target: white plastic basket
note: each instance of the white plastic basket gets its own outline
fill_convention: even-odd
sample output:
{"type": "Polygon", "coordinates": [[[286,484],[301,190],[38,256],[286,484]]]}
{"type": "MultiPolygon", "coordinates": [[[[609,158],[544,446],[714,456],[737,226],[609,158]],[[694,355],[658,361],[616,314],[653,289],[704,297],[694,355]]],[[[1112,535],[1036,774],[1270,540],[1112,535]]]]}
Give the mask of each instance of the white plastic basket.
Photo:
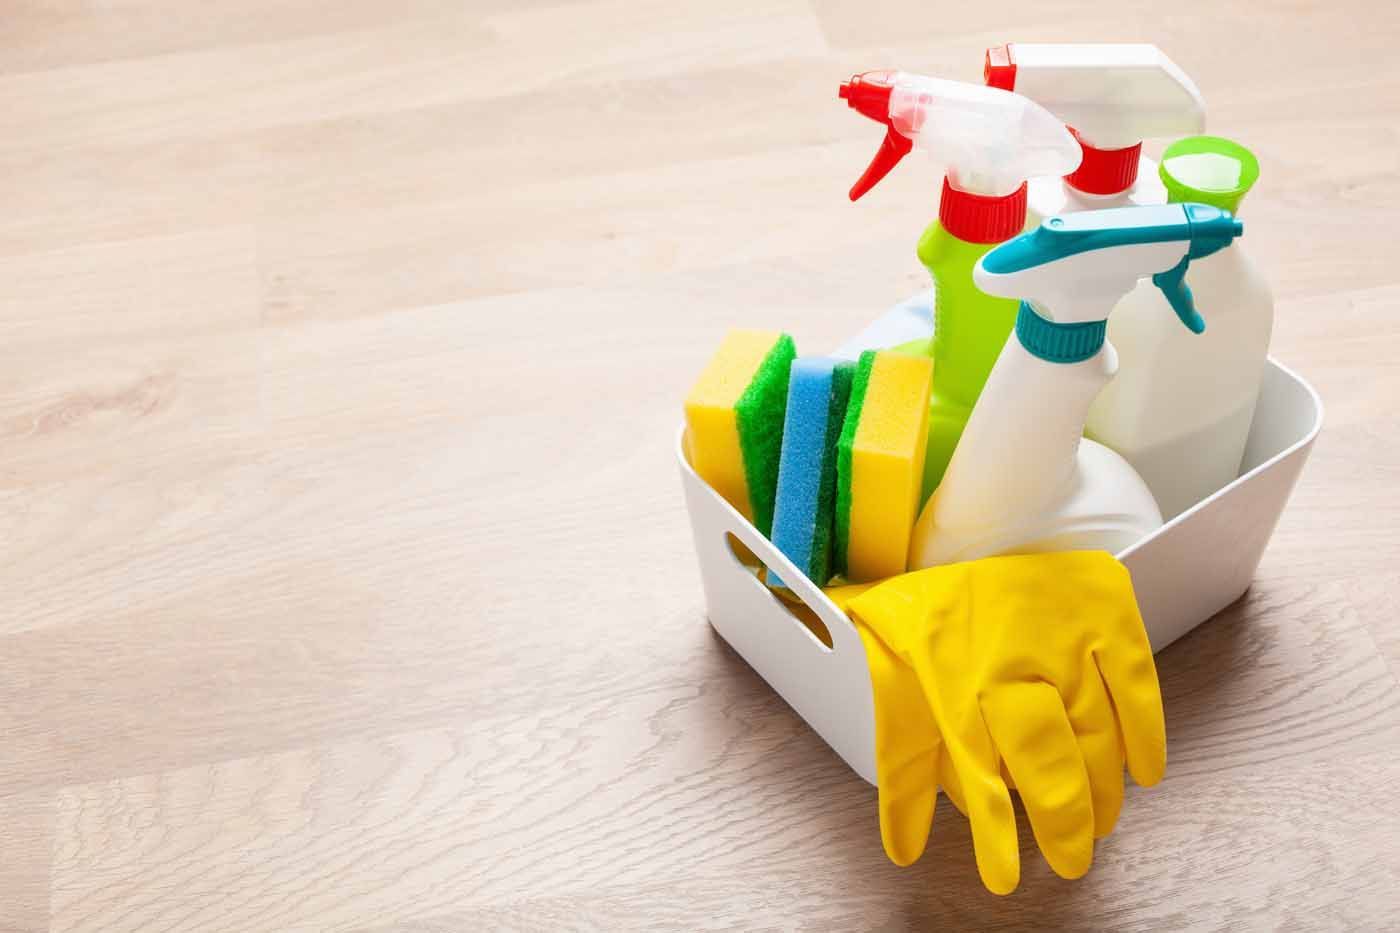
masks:
{"type": "MultiPolygon", "coordinates": [[[[872,694],[860,635],[841,611],[740,514],[700,479],[685,458],[682,427],[676,438],[676,450],[697,551],[709,619],[713,627],[862,778],[875,784],[872,694]],[[731,547],[731,535],[784,580],[805,609],[784,606],[731,547]],[[813,632],[824,627],[830,647],[813,632]]],[[[1321,426],[1324,411],[1316,393],[1302,378],[1271,359],[1266,370],[1240,477],[1118,555],[1130,571],[1153,649],[1162,649],[1239,598],[1247,590],[1321,426]]]]}

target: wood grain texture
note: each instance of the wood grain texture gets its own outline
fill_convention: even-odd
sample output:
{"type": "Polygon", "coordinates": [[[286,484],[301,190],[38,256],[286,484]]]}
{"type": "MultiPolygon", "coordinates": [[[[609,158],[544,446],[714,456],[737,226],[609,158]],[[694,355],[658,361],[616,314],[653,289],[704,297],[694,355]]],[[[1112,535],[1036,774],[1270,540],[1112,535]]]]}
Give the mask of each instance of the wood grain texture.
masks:
{"type": "Polygon", "coordinates": [[[488,929],[1387,929],[1400,917],[1400,628],[1393,619],[1400,588],[1400,279],[1392,234],[1399,205],[1400,6],[1380,3],[1013,3],[930,7],[921,1],[399,0],[205,2],[17,0],[0,31],[0,718],[0,931],[450,931],[488,929]],[[1015,896],[994,899],[978,884],[966,821],[944,806],[924,860],[900,871],[881,854],[873,796],[708,628],[670,445],[683,391],[727,326],[779,326],[819,350],[925,283],[912,246],[933,209],[935,178],[914,160],[854,207],[844,197],[879,135],[834,101],[840,77],[891,64],[975,80],[983,46],[1008,40],[1114,40],[1158,41],[1207,93],[1212,127],[1255,148],[1264,174],[1245,208],[1249,246],[1277,289],[1275,353],[1318,386],[1328,423],[1247,597],[1160,655],[1171,763],[1159,788],[1129,790],[1123,819],[1079,883],[1053,877],[1022,826],[1024,881],[1015,896]]]}

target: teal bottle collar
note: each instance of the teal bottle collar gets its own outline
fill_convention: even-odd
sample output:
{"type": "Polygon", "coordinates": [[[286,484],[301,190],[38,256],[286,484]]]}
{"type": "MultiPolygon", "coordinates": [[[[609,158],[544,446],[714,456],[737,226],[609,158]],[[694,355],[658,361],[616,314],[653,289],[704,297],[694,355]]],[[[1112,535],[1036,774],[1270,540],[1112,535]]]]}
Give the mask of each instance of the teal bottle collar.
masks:
{"type": "Polygon", "coordinates": [[[1021,301],[1015,327],[1016,336],[1024,347],[1035,356],[1054,363],[1076,363],[1093,357],[1105,343],[1106,321],[1058,323],[1047,320],[1035,312],[1027,302],[1021,301]]]}

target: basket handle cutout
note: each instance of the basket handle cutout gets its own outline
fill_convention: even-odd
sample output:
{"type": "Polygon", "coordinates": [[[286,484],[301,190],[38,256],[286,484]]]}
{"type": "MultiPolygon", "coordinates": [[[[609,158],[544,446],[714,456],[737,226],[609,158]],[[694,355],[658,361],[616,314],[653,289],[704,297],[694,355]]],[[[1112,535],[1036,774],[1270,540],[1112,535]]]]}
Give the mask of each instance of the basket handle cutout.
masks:
{"type": "Polygon", "coordinates": [[[827,653],[834,651],[834,643],[829,629],[814,610],[805,604],[793,590],[785,590],[786,595],[781,595],[764,582],[765,575],[773,572],[747,545],[731,532],[725,532],[726,545],[734,561],[749,574],[760,589],[781,608],[808,631],[827,653]]]}

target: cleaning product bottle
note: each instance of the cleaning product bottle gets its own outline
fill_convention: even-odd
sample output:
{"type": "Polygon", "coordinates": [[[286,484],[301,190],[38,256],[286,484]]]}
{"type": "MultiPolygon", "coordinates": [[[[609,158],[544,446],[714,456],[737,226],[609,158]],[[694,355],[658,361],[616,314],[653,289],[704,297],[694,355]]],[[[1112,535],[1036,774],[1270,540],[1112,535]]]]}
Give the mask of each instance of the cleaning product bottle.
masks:
{"type": "Polygon", "coordinates": [[[1027,179],[1041,174],[1060,175],[1073,170],[1080,156],[1079,148],[1060,120],[1038,104],[1016,94],[997,89],[884,70],[859,74],[841,86],[840,95],[852,108],[887,127],[882,146],[849,194],[855,201],[882,179],[914,145],[926,150],[946,168],[937,220],[926,229],[918,244],[918,256],[931,273],[935,286],[931,352],[934,362],[927,447],[920,503],[924,502],[938,484],[980,392],[1015,322],[1017,302],[984,294],[973,284],[972,269],[985,252],[1023,230],[1027,179]]]}
{"type": "MultiPolygon", "coordinates": [[[[1170,519],[1237,478],[1263,374],[1273,323],[1272,290],[1238,242],[1199,262],[1191,268],[1190,284],[1196,300],[1210,315],[1208,330],[1196,338],[1170,324],[1161,294],[1149,282],[1143,281],[1118,304],[1109,322],[1108,336],[1120,354],[1121,371],[1090,407],[1086,433],[1124,456],[1137,470],[1153,493],[1165,519],[1170,519]]],[[[1258,163],[1248,149],[1220,137],[1199,136],[1180,140],[1165,150],[1159,172],[1172,202],[1202,202],[1233,212],[1258,177],[1258,163]]]]}
{"type": "Polygon", "coordinates": [[[1032,228],[1044,218],[1080,210],[1166,203],[1166,194],[1157,177],[1155,163],[1140,154],[1144,138],[1175,137],[1204,131],[1204,100],[1189,77],[1154,45],[1130,43],[1082,44],[1012,43],[987,49],[984,74],[986,84],[1022,94],[1050,110],[1070,127],[1083,148],[1083,159],[1071,175],[1031,179],[1028,197],[1028,222],[1032,228]]]}
{"type": "Polygon", "coordinates": [[[941,484],[920,515],[911,540],[910,569],[1001,554],[1080,549],[1122,550],[1162,524],[1158,507],[1144,482],[1124,458],[1094,441],[1081,439],[1089,405],[1117,370],[1117,353],[1105,337],[1106,321],[1117,302],[1148,274],[1182,324],[1198,334],[1204,327],[1183,277],[1191,261],[1222,250],[1244,231],[1228,212],[1201,203],[1082,212],[1048,219],[1037,228],[987,253],[974,272],[977,285],[990,294],[1021,297],[1015,331],[996,362],[941,484]]]}

